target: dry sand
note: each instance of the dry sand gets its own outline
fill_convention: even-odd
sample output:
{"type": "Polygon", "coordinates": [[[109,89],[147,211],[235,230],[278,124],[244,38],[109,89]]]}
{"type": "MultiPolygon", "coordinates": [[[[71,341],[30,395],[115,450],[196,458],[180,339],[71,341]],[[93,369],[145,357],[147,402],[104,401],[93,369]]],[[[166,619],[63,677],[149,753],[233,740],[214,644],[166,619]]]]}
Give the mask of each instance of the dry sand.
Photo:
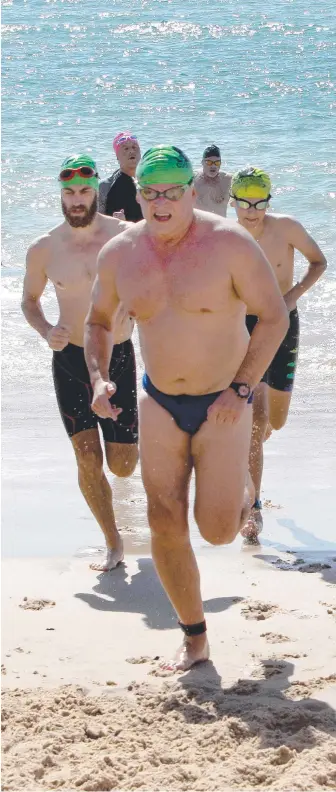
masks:
{"type": "Polygon", "coordinates": [[[2,790],[139,790],[227,790],[242,789],[303,790],[336,789],[336,608],[334,590],[336,563],[308,574],[292,567],[293,557],[286,557],[284,567],[264,550],[237,554],[213,547],[199,558],[213,660],[180,676],[161,673],[158,658],[171,655],[180,639],[173,613],[162,592],[149,557],[128,556],[126,566],[104,576],[89,571],[87,560],[6,560],[3,565],[3,633],[2,790]]]}

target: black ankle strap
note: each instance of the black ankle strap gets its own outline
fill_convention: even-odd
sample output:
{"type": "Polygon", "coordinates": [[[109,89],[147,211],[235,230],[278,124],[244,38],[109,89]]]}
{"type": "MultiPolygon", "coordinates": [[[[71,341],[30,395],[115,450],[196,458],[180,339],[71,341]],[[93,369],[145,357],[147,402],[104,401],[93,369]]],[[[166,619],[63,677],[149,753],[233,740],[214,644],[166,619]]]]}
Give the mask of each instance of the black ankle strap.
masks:
{"type": "Polygon", "coordinates": [[[179,621],[178,623],[181,628],[185,634],[189,637],[200,635],[206,632],[207,629],[206,624],[206,620],[202,621],[202,622],[190,625],[187,625],[183,624],[179,621]]]}

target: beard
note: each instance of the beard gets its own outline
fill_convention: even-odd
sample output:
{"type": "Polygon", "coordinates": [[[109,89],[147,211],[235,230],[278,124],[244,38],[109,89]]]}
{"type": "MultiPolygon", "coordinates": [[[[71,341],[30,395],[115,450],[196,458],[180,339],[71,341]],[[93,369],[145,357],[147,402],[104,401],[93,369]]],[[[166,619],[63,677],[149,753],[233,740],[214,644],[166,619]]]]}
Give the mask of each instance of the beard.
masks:
{"type": "Polygon", "coordinates": [[[75,208],[82,210],[83,214],[72,213],[72,210],[68,210],[62,198],[61,200],[62,212],[69,225],[75,228],[84,227],[90,225],[96,216],[98,207],[97,193],[94,198],[90,207],[88,208],[85,206],[80,204],[75,208]]]}

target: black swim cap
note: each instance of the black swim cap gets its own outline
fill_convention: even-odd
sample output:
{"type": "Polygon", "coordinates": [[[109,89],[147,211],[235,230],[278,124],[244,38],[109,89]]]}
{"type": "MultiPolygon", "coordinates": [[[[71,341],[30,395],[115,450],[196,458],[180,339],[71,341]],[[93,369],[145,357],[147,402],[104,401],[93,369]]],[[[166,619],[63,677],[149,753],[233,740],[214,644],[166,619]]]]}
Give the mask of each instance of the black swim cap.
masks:
{"type": "Polygon", "coordinates": [[[214,144],[212,144],[206,148],[203,154],[202,160],[203,159],[216,156],[220,159],[221,159],[221,157],[220,150],[218,146],[214,144]]]}

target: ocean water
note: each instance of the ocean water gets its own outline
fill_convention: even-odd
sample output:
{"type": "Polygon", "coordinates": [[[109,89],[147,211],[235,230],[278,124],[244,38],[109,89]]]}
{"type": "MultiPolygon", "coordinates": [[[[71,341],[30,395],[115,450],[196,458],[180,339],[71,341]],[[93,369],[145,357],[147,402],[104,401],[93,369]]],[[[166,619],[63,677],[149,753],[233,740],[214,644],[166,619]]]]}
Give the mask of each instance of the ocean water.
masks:
{"type": "MultiPolygon", "coordinates": [[[[27,327],[19,309],[25,251],[30,241],[61,220],[57,173],[63,158],[76,150],[91,150],[97,161],[101,178],[111,173],[117,164],[110,144],[116,132],[128,127],[137,134],[143,151],[151,145],[167,141],[182,147],[198,169],[204,147],[214,141],[220,146],[226,169],[232,171],[247,164],[262,166],[272,174],[273,211],[294,214],[320,243],[330,263],[322,282],[300,301],[302,338],[301,353],[292,415],[313,415],[316,431],[320,412],[335,415],[336,356],[335,329],[336,286],[335,225],[336,189],[335,122],[335,5],[333,0],[269,0],[268,4],[245,0],[203,0],[202,4],[185,0],[95,0],[3,0],[3,202],[3,386],[6,428],[25,430],[32,407],[26,393],[47,393],[47,404],[37,398],[35,408],[42,421],[45,413],[56,416],[50,374],[50,355],[43,341],[27,327]],[[26,402],[18,400],[18,393],[26,394],[26,402]]],[[[55,300],[49,289],[44,302],[48,316],[56,317],[55,300]]],[[[297,274],[301,273],[305,263],[297,256],[297,274]]]]}

